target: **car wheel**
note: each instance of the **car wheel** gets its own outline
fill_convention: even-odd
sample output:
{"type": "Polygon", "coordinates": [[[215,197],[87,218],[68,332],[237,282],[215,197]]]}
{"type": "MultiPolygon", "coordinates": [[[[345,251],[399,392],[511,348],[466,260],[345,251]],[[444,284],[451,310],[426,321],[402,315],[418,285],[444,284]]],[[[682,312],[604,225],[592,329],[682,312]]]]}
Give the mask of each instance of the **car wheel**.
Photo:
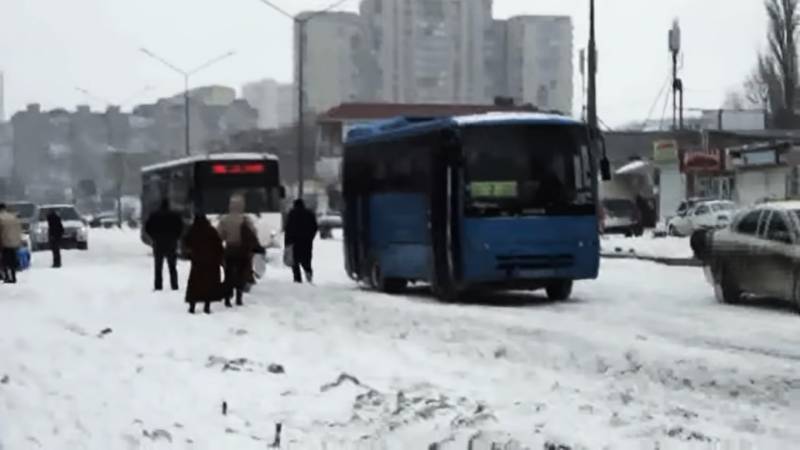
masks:
{"type": "Polygon", "coordinates": [[[546,291],[548,298],[552,301],[562,301],[567,300],[571,296],[573,285],[573,280],[560,280],[551,283],[546,286],[546,291]]]}
{"type": "Polygon", "coordinates": [[[84,251],[88,250],[88,242],[83,242],[85,243],[78,243],[77,246],[78,249],[84,251]]]}
{"type": "Polygon", "coordinates": [[[720,303],[727,304],[735,304],[739,302],[742,296],[742,292],[731,275],[729,270],[724,264],[719,263],[715,271],[714,277],[715,281],[714,288],[715,292],[715,296],[720,303]]]}
{"type": "Polygon", "coordinates": [[[679,237],[680,235],[677,230],[677,229],[674,225],[670,225],[668,231],[669,235],[672,236],[679,237]]]}

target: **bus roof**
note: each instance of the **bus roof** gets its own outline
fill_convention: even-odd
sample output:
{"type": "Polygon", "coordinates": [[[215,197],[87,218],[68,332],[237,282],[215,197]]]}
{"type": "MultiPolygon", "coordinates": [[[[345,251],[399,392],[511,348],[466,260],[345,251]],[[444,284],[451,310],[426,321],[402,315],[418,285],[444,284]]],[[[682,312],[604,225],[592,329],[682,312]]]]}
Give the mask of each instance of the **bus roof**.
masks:
{"type": "Polygon", "coordinates": [[[215,154],[199,155],[177,159],[142,167],[141,172],[147,172],[171,168],[203,161],[239,161],[258,160],[262,159],[267,160],[279,160],[276,155],[265,153],[213,153],[215,154]]]}
{"type": "Polygon", "coordinates": [[[356,125],[347,133],[346,143],[362,143],[385,138],[417,134],[452,127],[521,124],[548,125],[583,125],[583,122],[564,115],[534,112],[491,112],[472,115],[433,118],[429,117],[399,117],[356,125]]]}

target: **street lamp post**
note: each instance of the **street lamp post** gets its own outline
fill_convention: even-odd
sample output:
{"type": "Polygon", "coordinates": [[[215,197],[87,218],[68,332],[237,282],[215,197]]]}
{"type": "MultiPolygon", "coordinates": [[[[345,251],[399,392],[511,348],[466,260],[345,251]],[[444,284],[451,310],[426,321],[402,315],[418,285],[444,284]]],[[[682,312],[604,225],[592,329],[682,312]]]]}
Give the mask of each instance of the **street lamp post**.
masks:
{"type": "MultiPolygon", "coordinates": [[[[118,227],[122,228],[122,194],[125,177],[125,170],[124,151],[116,147],[114,143],[113,124],[111,123],[110,112],[108,109],[116,104],[93,94],[89,91],[80,87],[76,87],[76,90],[92,99],[105,103],[107,107],[105,117],[108,145],[109,148],[116,157],[119,177],[116,185],[118,227]]],[[[153,86],[148,85],[115,105],[121,106],[126,104],[143,94],[153,89],[153,86]]]]}
{"type": "Polygon", "coordinates": [[[298,60],[297,71],[297,98],[298,104],[297,137],[296,135],[297,145],[298,198],[303,198],[304,188],[304,126],[305,122],[304,111],[305,96],[304,89],[305,76],[304,71],[306,39],[305,30],[307,23],[312,19],[322,14],[330,11],[336,8],[348,0],[339,0],[331,4],[327,7],[323,9],[309,14],[299,15],[293,15],[288,12],[269,0],[259,0],[265,5],[282,15],[293,21],[297,29],[298,35],[298,46],[296,50],[298,60]]]}
{"type": "Polygon", "coordinates": [[[189,80],[191,76],[217,63],[234,55],[235,51],[230,51],[218,56],[191,70],[185,70],[180,68],[145,48],[141,48],[140,51],[164,65],[182,76],[184,81],[184,112],[185,150],[186,156],[191,156],[190,143],[190,115],[189,102],[190,98],[189,93],[189,80]]]}

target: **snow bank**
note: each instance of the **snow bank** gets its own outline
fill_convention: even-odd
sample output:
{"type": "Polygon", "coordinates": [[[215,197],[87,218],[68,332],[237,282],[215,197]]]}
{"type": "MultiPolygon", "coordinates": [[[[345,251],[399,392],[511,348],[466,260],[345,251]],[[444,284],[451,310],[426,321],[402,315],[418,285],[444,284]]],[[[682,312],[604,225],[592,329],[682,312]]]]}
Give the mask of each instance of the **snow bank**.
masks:
{"type": "Polygon", "coordinates": [[[649,258],[662,258],[685,259],[693,258],[693,255],[688,238],[674,237],[654,238],[650,236],[633,237],[629,238],[616,235],[610,235],[601,237],[601,253],[605,256],[616,256],[627,255],[644,257],[649,258]]]}

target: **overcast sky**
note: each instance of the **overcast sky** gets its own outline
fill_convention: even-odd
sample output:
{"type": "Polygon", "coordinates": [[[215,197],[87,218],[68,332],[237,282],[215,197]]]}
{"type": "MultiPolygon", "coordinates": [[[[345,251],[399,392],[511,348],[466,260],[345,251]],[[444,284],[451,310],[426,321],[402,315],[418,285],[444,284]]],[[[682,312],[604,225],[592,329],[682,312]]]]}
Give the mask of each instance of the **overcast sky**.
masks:
{"type": "MultiPolygon", "coordinates": [[[[219,83],[238,88],[246,81],[268,77],[287,82],[292,78],[292,23],[255,0],[0,0],[0,69],[6,73],[6,116],[32,102],[40,102],[45,108],[62,107],[72,108],[78,103],[88,103],[95,107],[104,107],[103,103],[89,99],[75,89],[77,85],[108,101],[117,103],[132,97],[150,84],[156,88],[135,98],[131,103],[139,103],[182,90],[182,78],[138,52],[144,46],[181,67],[192,68],[231,49],[237,55],[196,75],[191,85],[219,83]]],[[[684,68],[687,107],[719,107],[727,90],[739,88],[754,63],[756,52],[765,45],[766,26],[762,0],[598,0],[599,116],[612,127],[633,120],[645,119],[671,67],[667,46],[667,32],[674,17],[680,18],[683,30],[684,68]]],[[[519,14],[571,14],[575,28],[575,54],[588,38],[588,0],[494,0],[494,15],[501,18],[519,14]]],[[[292,13],[326,6],[325,0],[274,0],[292,13]]],[[[580,74],[575,73],[576,113],[580,111],[580,74]]],[[[358,0],[347,1],[342,9],[357,10],[358,0]]],[[[663,103],[656,107],[652,118],[662,117],[663,103]]]]}

